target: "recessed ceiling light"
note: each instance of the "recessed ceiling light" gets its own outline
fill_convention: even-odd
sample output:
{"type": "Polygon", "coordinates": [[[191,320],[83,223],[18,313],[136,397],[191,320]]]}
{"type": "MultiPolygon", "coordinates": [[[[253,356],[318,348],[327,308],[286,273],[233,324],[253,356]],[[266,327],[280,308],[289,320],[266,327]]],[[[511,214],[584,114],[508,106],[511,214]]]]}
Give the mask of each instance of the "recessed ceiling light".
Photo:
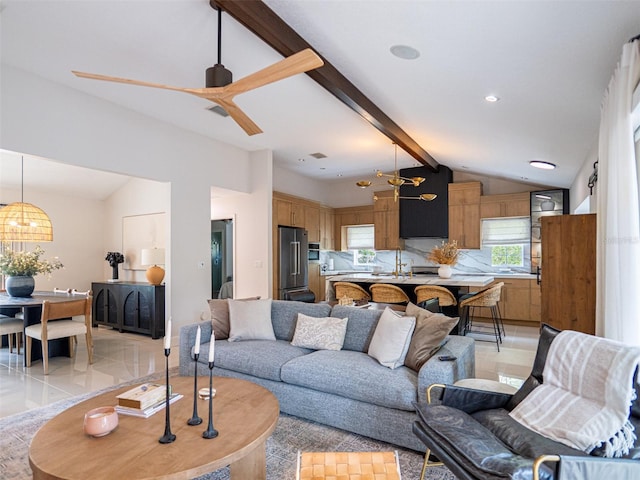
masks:
{"type": "Polygon", "coordinates": [[[530,165],[536,168],[551,170],[556,168],[556,165],[550,162],[543,161],[539,160],[533,160],[529,162],[530,165]]]}
{"type": "Polygon", "coordinates": [[[484,97],[486,101],[492,103],[498,102],[500,99],[500,98],[494,95],[488,95],[484,97]]]}
{"type": "Polygon", "coordinates": [[[342,177],[343,175],[344,174],[340,173],[336,175],[338,177],[342,177]]]}
{"type": "Polygon", "coordinates": [[[301,162],[305,162],[305,159],[303,158],[299,158],[298,161],[301,162]]]}
{"type": "Polygon", "coordinates": [[[405,45],[395,45],[390,48],[390,52],[395,56],[403,59],[412,60],[417,58],[421,55],[415,48],[405,45]]]}

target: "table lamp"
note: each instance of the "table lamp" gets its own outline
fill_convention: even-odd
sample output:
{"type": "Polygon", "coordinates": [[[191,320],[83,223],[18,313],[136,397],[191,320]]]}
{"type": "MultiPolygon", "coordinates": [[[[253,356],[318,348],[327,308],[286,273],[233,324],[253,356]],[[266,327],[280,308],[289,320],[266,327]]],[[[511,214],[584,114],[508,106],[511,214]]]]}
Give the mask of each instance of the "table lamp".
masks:
{"type": "Polygon", "coordinates": [[[141,265],[149,265],[149,267],[146,271],[146,277],[149,283],[153,285],[161,285],[165,275],[165,270],[158,265],[164,265],[165,250],[162,248],[150,248],[148,249],[142,249],[141,254],[141,265]]]}

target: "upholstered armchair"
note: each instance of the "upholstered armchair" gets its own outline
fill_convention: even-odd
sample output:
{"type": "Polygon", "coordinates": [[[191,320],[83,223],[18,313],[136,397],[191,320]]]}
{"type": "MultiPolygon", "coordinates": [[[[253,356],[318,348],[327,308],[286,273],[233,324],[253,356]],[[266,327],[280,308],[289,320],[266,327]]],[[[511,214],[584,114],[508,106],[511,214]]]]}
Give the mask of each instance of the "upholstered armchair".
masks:
{"type": "MultiPolygon", "coordinates": [[[[621,458],[607,458],[597,455],[603,453],[596,449],[589,454],[531,430],[511,417],[509,413],[538,387],[543,384],[543,373],[549,350],[559,331],[543,324],[531,375],[515,394],[496,393],[446,385],[432,385],[428,390],[427,403],[415,404],[419,419],[414,423],[413,431],[427,447],[421,479],[429,467],[444,464],[461,480],[524,479],[566,480],[571,479],[592,480],[609,479],[640,479],[640,441],[636,438],[628,452],[621,458]]],[[[636,395],[629,410],[629,421],[635,428],[636,435],[640,435],[640,400],[636,397],[639,389],[637,368],[631,382],[636,395]]]]}

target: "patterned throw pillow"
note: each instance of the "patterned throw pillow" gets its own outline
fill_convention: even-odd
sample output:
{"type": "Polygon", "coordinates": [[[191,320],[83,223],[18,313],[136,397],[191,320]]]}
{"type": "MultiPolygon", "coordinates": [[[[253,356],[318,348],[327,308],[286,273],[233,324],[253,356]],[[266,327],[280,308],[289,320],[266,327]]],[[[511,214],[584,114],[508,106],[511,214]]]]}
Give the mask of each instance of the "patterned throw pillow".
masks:
{"type": "Polygon", "coordinates": [[[456,325],[459,321],[459,317],[449,317],[445,315],[428,311],[410,303],[406,307],[405,313],[416,317],[416,325],[405,361],[406,366],[418,372],[426,361],[438,351],[446,337],[456,325]]]}
{"type": "Polygon", "coordinates": [[[291,344],[297,346],[317,350],[341,350],[343,345],[347,327],[348,318],[321,317],[323,318],[311,317],[298,312],[298,317],[295,332],[291,344]]]}
{"type": "Polygon", "coordinates": [[[416,322],[416,317],[403,316],[395,312],[388,307],[384,311],[379,320],[370,343],[368,351],[368,355],[378,360],[380,364],[389,368],[394,369],[404,364],[407,353],[416,322]]]}

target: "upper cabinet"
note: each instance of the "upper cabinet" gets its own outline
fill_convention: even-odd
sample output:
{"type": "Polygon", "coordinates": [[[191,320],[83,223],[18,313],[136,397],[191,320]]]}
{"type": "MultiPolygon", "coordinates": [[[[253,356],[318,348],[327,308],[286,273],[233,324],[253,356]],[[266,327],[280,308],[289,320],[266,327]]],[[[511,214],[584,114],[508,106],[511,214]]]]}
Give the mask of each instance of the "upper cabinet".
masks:
{"type": "Polygon", "coordinates": [[[320,207],[320,250],[334,250],[334,224],[335,220],[334,209],[326,207],[320,207]]]}
{"type": "Polygon", "coordinates": [[[277,225],[297,227],[304,227],[305,221],[304,205],[289,198],[282,198],[274,194],[273,201],[273,215],[276,220],[277,225]]]}
{"type": "Polygon", "coordinates": [[[304,226],[308,233],[308,242],[320,243],[321,239],[320,224],[320,207],[316,206],[308,205],[304,205],[304,226]]]}
{"type": "Polygon", "coordinates": [[[400,197],[410,197],[399,200],[399,237],[404,238],[427,237],[444,238],[449,236],[448,217],[448,186],[452,179],[452,170],[440,164],[437,173],[426,167],[418,167],[399,170],[400,175],[406,178],[421,177],[426,179],[417,188],[411,184],[406,184],[400,187],[400,197]],[[418,200],[418,196],[423,193],[430,193],[438,195],[433,201],[418,200]]]}
{"type": "Polygon", "coordinates": [[[369,225],[374,224],[374,213],[372,205],[363,205],[365,206],[348,207],[338,208],[334,209],[335,220],[334,241],[334,249],[338,251],[346,248],[346,239],[344,237],[342,227],[352,225],[369,225]]]}
{"type": "Polygon", "coordinates": [[[399,233],[399,206],[398,202],[394,201],[394,195],[393,190],[387,190],[375,193],[376,199],[373,206],[374,218],[374,246],[375,250],[394,250],[403,247],[403,243],[400,238],[399,233]]]}
{"type": "Polygon", "coordinates": [[[459,248],[470,249],[480,249],[480,199],[482,191],[482,186],[480,182],[465,182],[463,183],[452,183],[448,185],[449,203],[448,213],[449,227],[448,236],[449,240],[456,240],[459,248]]]}
{"type": "Polygon", "coordinates": [[[480,196],[480,218],[518,217],[530,216],[530,192],[523,192],[515,194],[505,194],[480,196]]]}

